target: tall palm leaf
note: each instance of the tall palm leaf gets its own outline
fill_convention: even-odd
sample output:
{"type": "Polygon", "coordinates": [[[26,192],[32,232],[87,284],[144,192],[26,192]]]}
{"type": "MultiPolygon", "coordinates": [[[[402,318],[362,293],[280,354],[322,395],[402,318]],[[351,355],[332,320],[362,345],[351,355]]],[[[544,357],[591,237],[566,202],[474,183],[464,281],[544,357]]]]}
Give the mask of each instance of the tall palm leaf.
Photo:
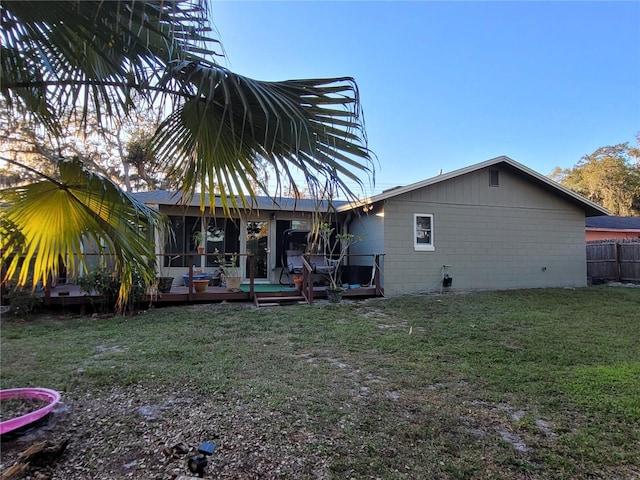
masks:
{"type": "Polygon", "coordinates": [[[55,128],[61,114],[72,107],[79,107],[81,117],[86,120],[88,109],[93,107],[99,120],[104,116],[125,114],[132,105],[132,92],[149,97],[153,94],[155,84],[168,65],[190,58],[202,50],[197,46],[213,41],[203,36],[208,30],[206,23],[206,3],[193,5],[190,1],[153,2],[131,1],[90,1],[78,0],[42,2],[7,0],[0,5],[2,52],[0,70],[1,90],[8,103],[36,116],[51,128],[55,128]]]}
{"type": "Polygon", "coordinates": [[[158,155],[173,167],[169,170],[188,197],[197,189],[208,194],[213,206],[215,188],[219,188],[224,207],[227,196],[235,203],[235,193],[244,191],[252,193],[251,182],[256,176],[254,168],[256,158],[263,158],[272,166],[278,185],[284,182],[293,184],[296,190],[296,174],[303,176],[307,182],[315,185],[327,180],[348,196],[353,194],[348,181],[363,185],[363,174],[374,174],[371,164],[366,162],[370,153],[366,147],[365,134],[360,118],[357,87],[352,78],[297,80],[278,82],[261,82],[244,77],[217,66],[194,67],[189,76],[189,85],[198,85],[198,90],[164,121],[156,135],[154,145],[158,155]]]}
{"type": "MultiPolygon", "coordinates": [[[[64,120],[62,113],[77,105],[76,113],[86,121],[89,109],[94,108],[99,121],[106,121],[113,115],[124,115],[135,105],[131,98],[134,92],[156,101],[172,103],[173,109],[156,134],[153,144],[159,159],[169,166],[178,188],[189,198],[197,191],[208,193],[212,203],[216,191],[220,188],[225,208],[237,206],[236,195],[245,203],[244,193],[255,196],[250,180],[256,177],[255,162],[263,158],[273,166],[278,183],[289,180],[297,191],[296,174],[300,172],[311,185],[327,182],[351,196],[348,180],[362,183],[362,176],[373,175],[371,155],[367,147],[357,87],[352,78],[263,82],[236,75],[216,63],[212,46],[218,41],[209,35],[207,0],[144,1],[53,1],[49,2],[4,0],[0,5],[1,34],[0,91],[10,107],[31,115],[55,132],[64,120]]],[[[134,225],[121,225],[124,237],[138,234],[134,225]]],[[[121,261],[142,263],[143,258],[122,253],[121,261]]],[[[34,244],[28,248],[36,255],[44,255],[44,245],[34,244]]],[[[100,235],[101,224],[97,223],[82,231],[100,235]]],[[[51,271],[53,255],[42,261],[51,271]]],[[[122,193],[123,203],[131,208],[132,200],[122,193]]],[[[99,201],[90,208],[114,207],[99,201]]],[[[35,191],[24,190],[24,195],[36,195],[35,191]]],[[[63,205],[49,204],[50,211],[63,205]]]]}
{"type": "Polygon", "coordinates": [[[99,256],[112,258],[115,262],[114,272],[120,274],[121,286],[118,307],[122,309],[131,289],[133,275],[136,271],[148,285],[155,279],[154,250],[149,237],[156,228],[161,230],[167,222],[165,218],[150,208],[134,200],[109,180],[85,170],[78,161],[59,163],[60,180],[49,178],[21,187],[17,187],[0,191],[0,200],[8,206],[3,212],[4,230],[0,244],[4,259],[8,260],[7,276],[12,277],[17,274],[19,284],[26,284],[31,277],[35,283],[41,280],[46,287],[52,277],[58,277],[59,257],[64,257],[69,272],[78,272],[87,268],[84,255],[78,255],[88,244],[97,247],[99,256]]]}

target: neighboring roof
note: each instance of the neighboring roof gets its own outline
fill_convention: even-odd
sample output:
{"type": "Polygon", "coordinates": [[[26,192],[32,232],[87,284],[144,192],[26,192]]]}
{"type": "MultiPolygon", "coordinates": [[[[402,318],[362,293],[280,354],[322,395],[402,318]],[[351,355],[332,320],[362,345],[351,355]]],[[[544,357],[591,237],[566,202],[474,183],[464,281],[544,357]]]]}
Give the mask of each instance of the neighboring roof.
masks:
{"type": "MultiPolygon", "coordinates": [[[[250,208],[258,210],[313,212],[318,208],[314,199],[297,199],[281,197],[273,199],[265,196],[257,196],[257,203],[248,198],[250,208]]],[[[132,196],[142,203],[149,205],[182,205],[182,198],[180,194],[176,192],[165,190],[154,190],[156,191],[140,192],[133,193],[132,196]]],[[[200,206],[200,194],[196,193],[188,206],[200,206]]],[[[348,202],[336,200],[333,203],[337,209],[348,202]]],[[[318,207],[322,210],[327,210],[327,201],[322,201],[318,207]]],[[[220,197],[216,197],[215,205],[221,209],[222,205],[220,197]]],[[[205,198],[205,205],[209,204],[208,194],[205,198]]],[[[241,205],[241,200],[237,198],[238,205],[241,205]]]]}
{"type": "Polygon", "coordinates": [[[640,217],[632,217],[612,216],[587,217],[585,223],[587,229],[618,230],[633,231],[640,231],[640,217]]]}
{"type": "MultiPolygon", "coordinates": [[[[564,198],[570,202],[577,205],[584,210],[586,216],[593,216],[608,215],[609,212],[604,208],[555,182],[547,177],[521,164],[506,156],[500,156],[474,165],[447,173],[405,186],[392,188],[358,203],[359,206],[375,203],[390,198],[448,180],[485,168],[498,165],[504,166],[513,170],[526,177],[533,182],[546,189],[564,198]]],[[[353,207],[352,205],[340,207],[342,211],[353,207]]]]}

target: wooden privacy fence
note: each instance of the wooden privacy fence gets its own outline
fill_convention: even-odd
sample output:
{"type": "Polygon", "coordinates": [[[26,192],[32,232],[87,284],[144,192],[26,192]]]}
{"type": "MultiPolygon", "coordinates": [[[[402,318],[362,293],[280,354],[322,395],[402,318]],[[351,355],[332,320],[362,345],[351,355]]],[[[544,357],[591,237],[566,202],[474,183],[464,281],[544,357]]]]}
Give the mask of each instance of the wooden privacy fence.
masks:
{"type": "Polygon", "coordinates": [[[589,241],[586,245],[587,269],[587,275],[593,279],[600,278],[598,279],[632,282],[640,282],[640,239],[618,239],[614,240],[607,240],[589,241]]]}

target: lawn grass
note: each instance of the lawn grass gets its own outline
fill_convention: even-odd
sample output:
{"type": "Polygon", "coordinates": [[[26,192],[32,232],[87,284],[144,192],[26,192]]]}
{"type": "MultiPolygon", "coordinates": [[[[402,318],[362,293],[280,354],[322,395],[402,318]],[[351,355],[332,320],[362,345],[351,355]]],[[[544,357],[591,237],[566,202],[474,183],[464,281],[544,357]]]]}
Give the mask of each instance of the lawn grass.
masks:
{"type": "MultiPolygon", "coordinates": [[[[230,473],[242,445],[251,445],[258,453],[242,460],[256,472],[279,459],[296,457],[297,466],[281,467],[278,474],[264,473],[264,478],[555,478],[639,478],[640,464],[640,289],[603,287],[581,289],[529,290],[436,296],[413,296],[329,305],[279,307],[261,310],[234,304],[156,309],[135,317],[100,319],[40,319],[22,324],[2,323],[2,388],[41,386],[60,390],[70,405],[89,405],[85,399],[107,399],[106,407],[121,426],[112,435],[107,428],[100,434],[107,444],[143,437],[134,405],[181,403],[182,413],[193,410],[207,421],[180,424],[174,419],[176,412],[166,407],[154,420],[154,431],[169,431],[193,442],[215,438],[221,447],[216,454],[221,478],[255,478],[230,473]]],[[[152,456],[162,434],[140,446],[139,457],[152,456]]],[[[165,478],[159,470],[154,477],[147,471],[136,472],[133,478],[165,478]]],[[[97,449],[83,454],[107,461],[97,449]]],[[[113,478],[95,471],[85,478],[113,478]]]]}

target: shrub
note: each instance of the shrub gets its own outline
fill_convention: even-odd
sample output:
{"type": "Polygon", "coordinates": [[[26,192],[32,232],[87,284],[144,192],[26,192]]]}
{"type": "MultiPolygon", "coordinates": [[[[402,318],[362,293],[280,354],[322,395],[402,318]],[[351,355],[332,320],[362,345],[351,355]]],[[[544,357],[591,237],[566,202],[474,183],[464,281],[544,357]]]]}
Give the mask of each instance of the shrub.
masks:
{"type": "MultiPolygon", "coordinates": [[[[120,287],[120,280],[118,274],[112,272],[101,266],[94,266],[87,273],[78,279],[78,284],[82,290],[88,294],[98,295],[98,297],[91,297],[92,304],[97,313],[102,313],[113,312],[114,310],[120,287]]],[[[132,281],[132,289],[127,303],[125,307],[125,311],[131,311],[139,309],[141,299],[146,292],[146,286],[139,272],[134,271],[132,281]]]]}
{"type": "Polygon", "coordinates": [[[94,266],[84,275],[78,278],[78,284],[82,291],[90,295],[98,295],[99,298],[91,297],[92,304],[97,312],[101,313],[105,313],[109,311],[113,311],[120,286],[120,282],[114,273],[101,266],[94,266]]]}
{"type": "Polygon", "coordinates": [[[17,288],[14,285],[7,294],[7,299],[10,306],[9,312],[11,316],[25,318],[36,312],[39,308],[42,302],[41,297],[32,292],[30,288],[23,287],[17,288]]]}

